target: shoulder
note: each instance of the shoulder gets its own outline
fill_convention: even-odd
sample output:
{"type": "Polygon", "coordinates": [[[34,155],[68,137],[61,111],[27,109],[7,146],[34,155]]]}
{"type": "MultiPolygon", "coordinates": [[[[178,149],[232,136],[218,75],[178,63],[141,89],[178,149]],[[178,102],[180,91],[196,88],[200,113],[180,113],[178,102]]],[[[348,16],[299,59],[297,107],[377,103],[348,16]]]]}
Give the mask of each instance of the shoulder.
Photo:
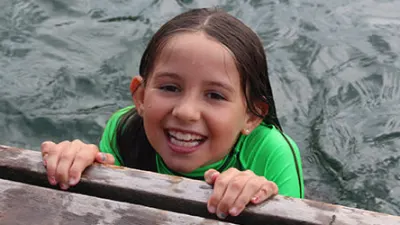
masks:
{"type": "Polygon", "coordinates": [[[132,109],[136,107],[134,106],[128,106],[126,107],[125,107],[113,113],[109,120],[110,121],[116,120],[116,121],[125,114],[132,109]]]}
{"type": "Polygon", "coordinates": [[[123,116],[124,115],[131,110],[135,106],[130,106],[120,109],[111,115],[111,116],[108,120],[105,128],[103,132],[103,139],[107,137],[109,140],[113,139],[116,134],[115,133],[116,130],[118,126],[120,120],[123,116]]]}
{"type": "Polygon", "coordinates": [[[128,112],[135,107],[133,106],[128,106],[121,109],[120,109],[113,113],[107,121],[107,123],[105,129],[108,130],[114,130],[117,126],[121,118],[128,112]]]}
{"type": "Polygon", "coordinates": [[[99,145],[100,151],[112,154],[116,157],[116,165],[120,165],[122,161],[122,158],[120,157],[117,145],[116,138],[116,134],[117,128],[119,124],[120,118],[132,109],[135,106],[129,106],[124,108],[120,109],[111,115],[111,116],[108,120],[103,132],[99,145]]]}
{"type": "Polygon", "coordinates": [[[297,159],[299,156],[299,151],[297,146],[295,142],[287,135],[283,133],[274,126],[272,125],[262,123],[247,136],[242,135],[239,139],[236,150],[240,152],[240,156],[242,163],[245,168],[250,166],[249,164],[260,162],[264,163],[268,163],[267,161],[280,158],[280,159],[290,157],[288,158],[293,159],[293,154],[295,154],[297,159]]]}

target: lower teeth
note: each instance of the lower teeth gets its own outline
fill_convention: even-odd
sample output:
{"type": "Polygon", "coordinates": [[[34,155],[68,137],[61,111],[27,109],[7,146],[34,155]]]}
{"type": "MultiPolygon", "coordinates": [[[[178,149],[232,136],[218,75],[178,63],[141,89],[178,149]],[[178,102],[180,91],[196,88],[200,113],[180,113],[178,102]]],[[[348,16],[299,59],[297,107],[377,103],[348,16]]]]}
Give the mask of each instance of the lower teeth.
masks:
{"type": "Polygon", "coordinates": [[[199,145],[200,141],[195,141],[187,142],[178,140],[172,137],[170,137],[170,139],[171,143],[172,143],[179,146],[186,147],[193,147],[199,145]]]}

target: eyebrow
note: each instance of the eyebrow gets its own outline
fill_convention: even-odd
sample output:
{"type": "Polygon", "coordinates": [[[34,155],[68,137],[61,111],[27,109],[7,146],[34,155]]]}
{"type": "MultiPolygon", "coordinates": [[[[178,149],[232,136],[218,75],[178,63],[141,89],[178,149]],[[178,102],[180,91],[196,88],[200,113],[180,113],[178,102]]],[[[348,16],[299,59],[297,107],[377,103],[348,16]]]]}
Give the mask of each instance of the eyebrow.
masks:
{"type": "MultiPolygon", "coordinates": [[[[231,93],[233,93],[235,92],[233,87],[230,85],[225,84],[217,81],[207,81],[204,83],[208,86],[212,86],[221,88],[231,93]]],[[[181,76],[176,73],[172,72],[158,72],[160,73],[156,73],[156,78],[169,77],[173,79],[181,80],[182,79],[181,76]]]]}
{"type": "Polygon", "coordinates": [[[156,79],[157,78],[168,77],[175,79],[181,79],[181,78],[178,74],[171,72],[159,72],[155,74],[156,79]]]}
{"type": "Polygon", "coordinates": [[[205,85],[218,87],[224,89],[229,92],[232,93],[234,93],[234,89],[229,85],[219,82],[213,81],[208,81],[205,83],[207,84],[205,85]]]}

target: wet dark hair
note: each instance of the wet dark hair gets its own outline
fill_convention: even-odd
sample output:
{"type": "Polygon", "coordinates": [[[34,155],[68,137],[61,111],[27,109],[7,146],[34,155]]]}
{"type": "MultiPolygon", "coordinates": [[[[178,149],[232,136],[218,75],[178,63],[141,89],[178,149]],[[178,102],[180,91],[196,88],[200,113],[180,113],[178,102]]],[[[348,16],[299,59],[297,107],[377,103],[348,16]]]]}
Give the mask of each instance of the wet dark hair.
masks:
{"type": "MultiPolygon", "coordinates": [[[[147,46],[141,59],[139,72],[145,83],[152,71],[157,58],[169,39],[175,35],[184,32],[196,32],[200,31],[224,45],[232,52],[236,62],[236,66],[240,74],[241,84],[246,99],[248,110],[254,114],[262,118],[266,124],[272,124],[282,131],[276,112],[275,105],[268,75],[268,70],[265,52],[262,43],[256,34],[247,26],[238,19],[219,9],[208,9],[204,8],[191,10],[175,17],[163,25],[154,35],[147,46]],[[267,103],[269,107],[267,115],[261,115],[258,111],[255,104],[257,102],[263,102],[267,103]]],[[[153,171],[156,171],[154,160],[155,151],[150,144],[145,133],[142,119],[137,113],[135,109],[132,109],[123,116],[119,122],[117,130],[117,143],[124,166],[153,171]]]]}

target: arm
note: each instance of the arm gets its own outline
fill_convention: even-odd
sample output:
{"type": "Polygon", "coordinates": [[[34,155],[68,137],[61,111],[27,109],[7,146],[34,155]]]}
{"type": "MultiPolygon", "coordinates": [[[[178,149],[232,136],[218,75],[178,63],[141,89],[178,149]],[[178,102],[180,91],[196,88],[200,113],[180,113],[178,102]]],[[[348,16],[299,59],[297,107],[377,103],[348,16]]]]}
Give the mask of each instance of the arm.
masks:
{"type": "Polygon", "coordinates": [[[115,165],[119,166],[123,165],[123,161],[118,149],[116,138],[116,133],[119,121],[120,118],[128,111],[133,107],[129,106],[118,111],[111,116],[107,123],[100,141],[99,146],[101,152],[108,153],[114,156],[115,160],[114,166],[115,165]]]}
{"type": "Polygon", "coordinates": [[[288,144],[277,147],[273,152],[270,157],[264,171],[264,177],[276,183],[279,189],[279,194],[292,197],[303,198],[304,196],[304,187],[303,180],[300,157],[299,158],[298,150],[297,146],[293,143],[291,143],[293,150],[293,152],[290,148],[288,144]],[[294,151],[296,155],[296,162],[293,153],[294,151]]]}
{"type": "Polygon", "coordinates": [[[301,161],[299,149],[293,140],[287,136],[284,137],[280,131],[275,128],[270,126],[261,125],[239,143],[241,148],[241,162],[245,169],[250,169],[256,174],[276,183],[279,189],[279,194],[287,196],[300,198],[304,197],[304,187],[301,161]]]}

